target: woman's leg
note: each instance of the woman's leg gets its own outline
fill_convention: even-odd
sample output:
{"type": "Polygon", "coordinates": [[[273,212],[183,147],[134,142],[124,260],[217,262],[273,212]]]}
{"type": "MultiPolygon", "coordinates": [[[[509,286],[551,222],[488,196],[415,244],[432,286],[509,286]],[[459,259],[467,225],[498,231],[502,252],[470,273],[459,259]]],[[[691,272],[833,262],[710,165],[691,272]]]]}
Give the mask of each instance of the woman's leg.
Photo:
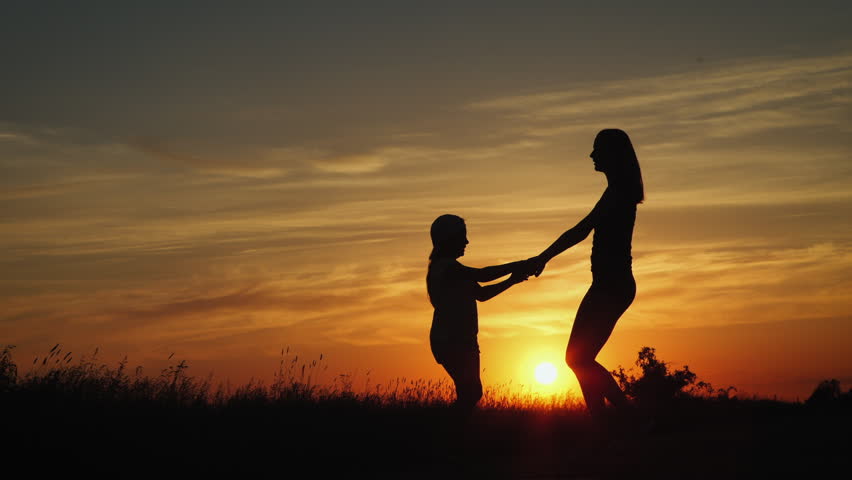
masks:
{"type": "Polygon", "coordinates": [[[594,283],[583,299],[578,309],[566,351],[566,362],[575,374],[580,384],[583,395],[590,413],[595,416],[603,412],[606,398],[615,406],[623,406],[626,402],[626,398],[609,371],[594,360],[610,336],[618,320],[632,302],[635,295],[635,283],[631,281],[604,287],[594,283]]]}

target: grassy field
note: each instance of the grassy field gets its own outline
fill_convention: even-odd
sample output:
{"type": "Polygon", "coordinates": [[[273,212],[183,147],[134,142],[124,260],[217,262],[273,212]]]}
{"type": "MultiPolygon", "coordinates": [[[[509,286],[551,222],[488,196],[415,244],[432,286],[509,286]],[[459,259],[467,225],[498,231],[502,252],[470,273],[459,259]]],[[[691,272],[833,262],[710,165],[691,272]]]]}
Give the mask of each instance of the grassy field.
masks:
{"type": "Polygon", "coordinates": [[[833,471],[848,473],[852,416],[851,393],[842,394],[837,383],[826,382],[810,402],[792,403],[753,398],[736,398],[731,389],[715,390],[687,370],[671,371],[647,349],[637,362],[638,373],[616,375],[637,405],[629,419],[614,419],[605,425],[591,422],[578,400],[568,397],[520,397],[499,389],[488,391],[479,410],[464,422],[455,417],[448,405],[452,397],[449,384],[403,379],[367,392],[355,392],[344,376],[328,385],[311,384],[312,369],[321,368],[321,361],[300,362],[297,356],[283,352],[277,376],[269,385],[255,383],[232,388],[187,375],[187,365],[181,361],[152,377],[128,369],[126,360],[113,367],[99,363],[95,355],[76,360],[57,345],[21,374],[8,346],[0,357],[0,410],[2,414],[2,457],[7,468],[17,464],[28,472],[106,476],[197,476],[223,473],[298,478],[334,478],[353,475],[375,478],[807,478],[833,471]]]}

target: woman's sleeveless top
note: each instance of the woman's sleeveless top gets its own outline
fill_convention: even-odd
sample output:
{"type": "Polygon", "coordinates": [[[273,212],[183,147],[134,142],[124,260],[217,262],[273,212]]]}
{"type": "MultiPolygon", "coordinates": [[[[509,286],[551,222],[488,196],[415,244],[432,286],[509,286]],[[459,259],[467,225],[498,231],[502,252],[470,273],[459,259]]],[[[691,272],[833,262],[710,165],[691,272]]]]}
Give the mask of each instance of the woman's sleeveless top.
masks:
{"type": "Polygon", "coordinates": [[[636,215],[636,203],[620,196],[608,188],[602,196],[597,206],[598,211],[595,220],[591,259],[591,271],[597,275],[624,274],[632,272],[632,256],[631,252],[632,238],[636,215]]]}

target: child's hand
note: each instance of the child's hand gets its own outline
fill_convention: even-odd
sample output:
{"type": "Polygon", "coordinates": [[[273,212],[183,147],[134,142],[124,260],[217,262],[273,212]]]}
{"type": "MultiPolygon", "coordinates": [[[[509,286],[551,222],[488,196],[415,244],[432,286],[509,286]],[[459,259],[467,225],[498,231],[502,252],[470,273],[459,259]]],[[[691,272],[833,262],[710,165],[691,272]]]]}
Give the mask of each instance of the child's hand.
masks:
{"type": "Polygon", "coordinates": [[[541,274],[545,267],[546,261],[540,257],[536,256],[530,258],[525,261],[527,266],[528,275],[534,275],[537,277],[541,274]]]}
{"type": "Polygon", "coordinates": [[[510,278],[510,282],[513,284],[521,283],[527,280],[530,274],[526,269],[521,269],[513,272],[510,278]]]}

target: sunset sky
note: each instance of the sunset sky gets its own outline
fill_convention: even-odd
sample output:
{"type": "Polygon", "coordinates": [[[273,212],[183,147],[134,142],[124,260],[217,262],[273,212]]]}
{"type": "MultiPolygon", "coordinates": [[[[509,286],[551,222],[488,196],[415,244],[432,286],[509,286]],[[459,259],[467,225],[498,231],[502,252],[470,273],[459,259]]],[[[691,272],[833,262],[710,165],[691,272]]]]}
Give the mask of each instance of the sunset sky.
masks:
{"type": "MultiPolygon", "coordinates": [[[[602,128],[621,128],[631,136],[643,170],[647,201],[638,208],[633,248],[638,295],[598,358],[609,369],[631,366],[644,345],[677,368],[687,366],[716,387],[736,386],[742,393],[804,399],[821,379],[836,378],[848,390],[852,376],[852,2],[611,2],[372,2],[20,2],[3,3],[0,29],[0,345],[13,344],[22,371],[57,342],[79,355],[99,348],[105,362],[125,357],[157,374],[171,353],[190,364],[189,374],[241,381],[272,378],[282,348],[328,365],[324,381],[345,373],[377,384],[397,378],[447,378],[428,350],[431,311],[425,289],[430,224],[439,214],[454,213],[466,219],[470,243],[461,263],[479,267],[532,257],[589,212],[606,185],[588,157],[595,134],[602,128]]],[[[479,306],[484,383],[521,385],[544,393],[578,388],[562,357],[576,309],[590,282],[590,238],[552,261],[543,274],[479,306]],[[559,378],[552,388],[536,385],[532,370],[542,360],[556,364],[559,378]]]]}

